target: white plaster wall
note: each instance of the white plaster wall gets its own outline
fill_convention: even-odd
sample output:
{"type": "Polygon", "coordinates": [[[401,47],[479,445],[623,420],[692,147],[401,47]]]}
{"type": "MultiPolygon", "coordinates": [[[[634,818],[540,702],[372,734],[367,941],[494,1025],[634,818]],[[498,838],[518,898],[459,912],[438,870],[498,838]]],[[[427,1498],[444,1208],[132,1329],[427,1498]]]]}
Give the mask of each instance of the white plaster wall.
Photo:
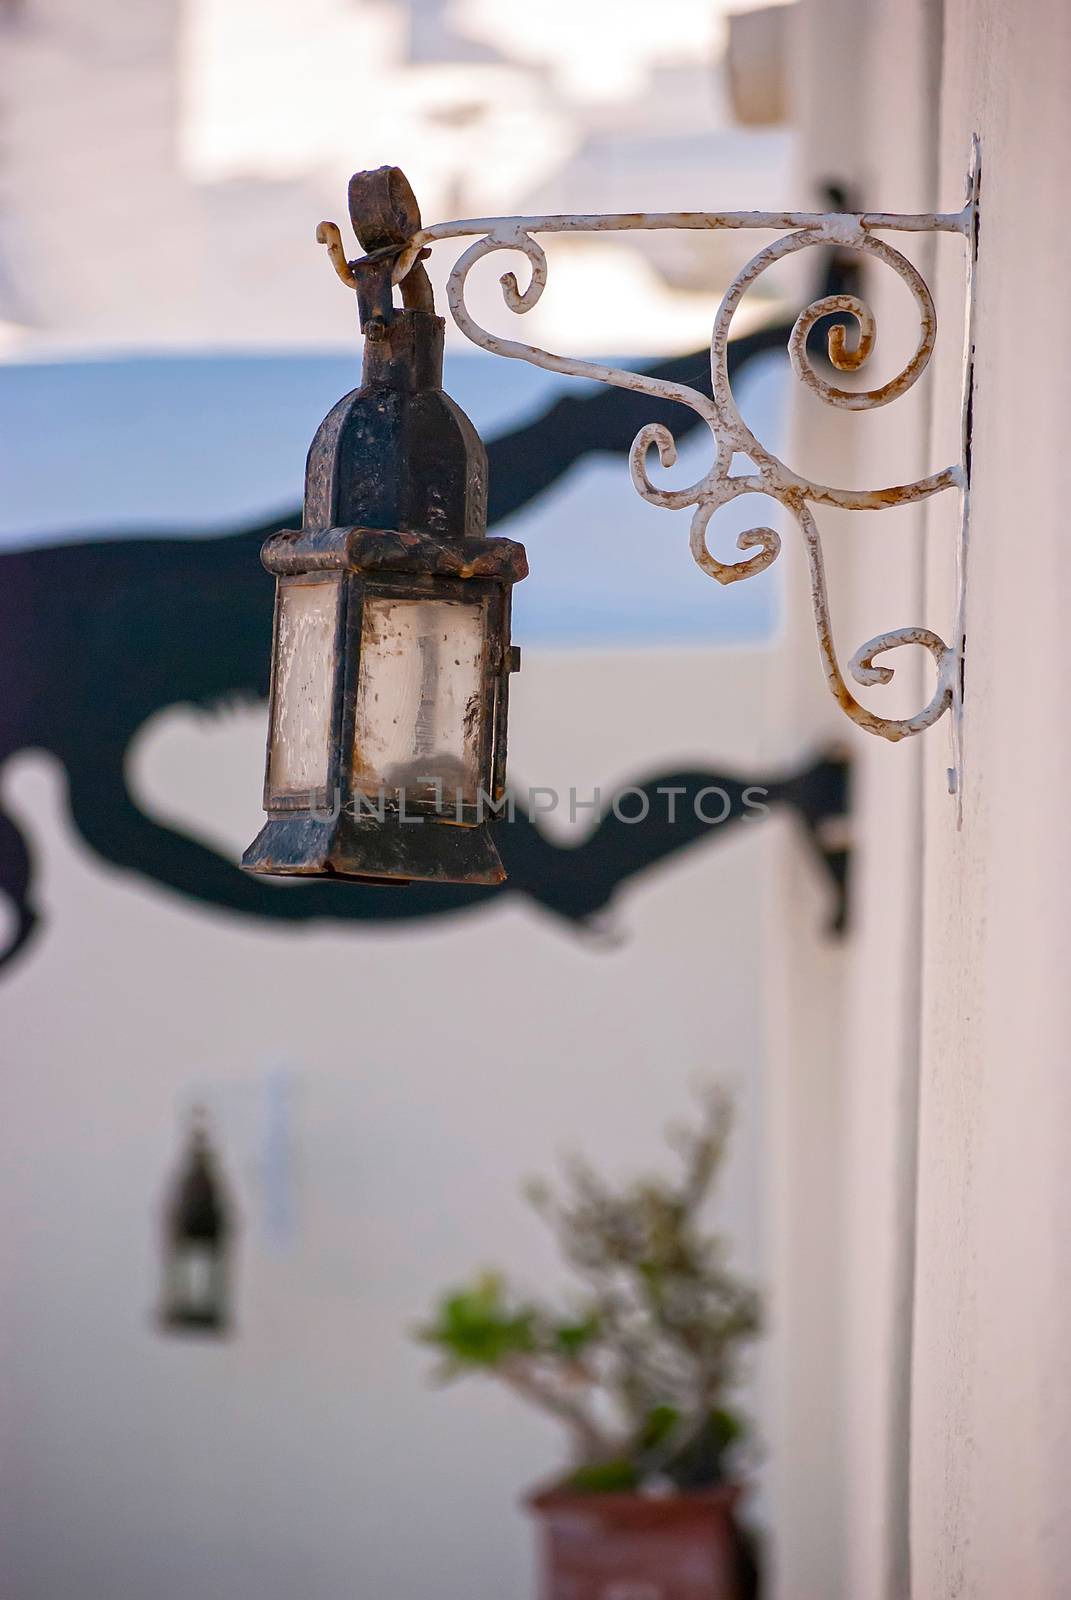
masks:
{"type": "MultiPolygon", "coordinates": [[[[1069,1120],[1069,848],[1061,818],[1071,762],[1062,732],[1061,630],[1071,585],[1063,464],[1071,423],[1064,354],[1071,344],[1066,268],[1071,238],[1061,170],[1071,138],[1071,12],[1060,2],[871,0],[848,17],[836,0],[809,0],[804,75],[810,97],[849,78],[861,84],[854,135],[837,119],[836,138],[860,162],[867,202],[892,209],[959,205],[973,131],[982,137],[982,227],[977,296],[971,540],[967,561],[967,649],[962,828],[947,790],[948,723],[905,747],[857,739],[855,922],[847,960],[843,1069],[830,1112],[840,1120],[842,1371],[821,1393],[841,1410],[838,1437],[821,1467],[843,1504],[823,1525],[842,1550],[840,1589],[786,1572],[784,1593],[889,1600],[1060,1600],[1071,1572],[1071,1295],[1066,1264],[1071,1198],[1066,1152],[1069,1120]]],[[[948,637],[956,602],[957,508],[951,495],[919,512],[883,514],[854,535],[839,625],[842,656],[879,629],[921,619],[948,637]]],[[[847,425],[863,432],[852,467],[860,484],[890,483],[958,457],[963,256],[951,239],[928,251],[942,325],[930,391],[847,425]]],[[[878,378],[883,377],[909,327],[889,284],[875,278],[869,291],[879,316],[878,378]]],[[[930,689],[907,651],[899,653],[897,686],[870,696],[880,708],[920,704],[930,689]]],[[[779,1526],[789,1533],[822,1499],[812,1484],[793,1489],[779,1526]]],[[[813,1461],[796,1436],[784,1460],[789,1482],[813,1461]]],[[[814,956],[795,948],[786,982],[807,983],[814,956]]],[[[828,1258],[815,1250],[778,1281],[790,1285],[828,1258]]],[[[830,157],[826,135],[805,147],[815,176],[830,157]]],[[[795,1070],[813,1071],[810,1040],[803,1034],[795,1070]]],[[[797,1203],[808,1204],[811,1188],[796,1181],[797,1203]]],[[[815,1089],[828,1102],[828,1066],[815,1089]]]]}
{"type": "MultiPolygon", "coordinates": [[[[532,1592],[532,1543],[518,1497],[563,1459],[556,1429],[480,1382],[437,1393],[426,1385],[431,1361],[408,1337],[437,1290],[490,1263],[538,1290],[564,1281],[552,1248],[518,1193],[526,1175],[554,1172],[558,1153],[580,1148],[611,1172],[647,1171],[663,1161],[662,1128],[688,1111],[690,1079],[715,1073],[735,1087],[740,1118],[719,1211],[742,1269],[765,1277],[757,1164],[764,973],[758,965],[760,860],[769,823],[695,849],[623,891],[607,940],[586,939],[516,900],[466,918],[399,929],[266,927],[206,913],[100,864],[70,834],[60,767],[30,752],[4,770],[4,797],[40,851],[45,924],[38,947],[3,980],[0,1169],[4,1298],[0,1402],[0,1589],[6,1600],[283,1600],[395,1595],[410,1600],[521,1600],[532,1592]],[[196,1098],[207,1103],[241,1213],[237,1338],[221,1347],[160,1338],[152,1323],[159,1277],[158,1212],[178,1156],[181,1117],[196,1098]],[[280,1075],[288,1105],[283,1176],[266,1140],[280,1075]]],[[[755,767],[757,714],[767,682],[760,651],[526,652],[512,707],[511,753],[516,782],[581,789],[691,762],[755,767]]],[[[148,803],[236,852],[258,827],[263,711],[210,716],[174,710],[146,729],[134,754],[133,779],[148,803]]]]}
{"type": "MultiPolygon", "coordinates": [[[[763,936],[769,988],[763,1166],[771,1275],[771,1337],[763,1352],[762,1397],[771,1444],[772,1593],[780,1600],[839,1600],[844,1595],[843,1320],[842,1294],[843,1048],[846,947],[822,936],[791,827],[778,825],[769,861],[763,936]]],[[[820,187],[830,176],[857,183],[856,148],[849,136],[857,110],[852,75],[828,72],[828,63],[858,46],[860,17],[848,0],[801,6],[792,18],[793,86],[801,155],[792,206],[824,205],[820,187]]],[[[843,739],[842,721],[824,684],[813,631],[807,578],[797,527],[782,518],[785,622],[764,713],[765,737],[773,748],[802,749],[809,743],[843,739]]],[[[831,429],[824,408],[807,406],[798,385],[793,387],[794,419],[787,460],[828,483],[852,478],[854,441],[850,429],[831,429]]],[[[848,572],[830,558],[830,578],[841,597],[848,572]]],[[[767,506],[755,501],[757,521],[767,506]]]]}
{"type": "MultiPolygon", "coordinates": [[[[1065,367],[1071,332],[1067,277],[1071,229],[1063,171],[1071,136],[1071,13],[1061,0],[947,0],[941,148],[942,188],[957,186],[972,130],[983,142],[982,228],[977,295],[971,534],[967,568],[967,649],[963,831],[939,788],[945,753],[938,742],[926,743],[925,964],[922,1052],[918,1272],[912,1467],[912,1520],[916,1595],[1049,1600],[1067,1593],[1071,1566],[1071,1293],[1067,1265],[1071,1194],[1066,1150],[1071,1116],[1071,985],[1071,850],[1062,812],[1071,772],[1064,722],[1062,635],[1071,588],[1065,465],[1071,414],[1065,367]]],[[[932,546],[930,589],[947,596],[952,577],[942,549],[932,546]]],[[[949,393],[957,380],[947,356],[941,374],[949,393]]],[[[951,402],[934,419],[947,428],[951,402]]]]}
{"type": "MultiPolygon", "coordinates": [[[[844,1049],[845,1184],[843,1202],[845,1572],[850,1600],[907,1600],[910,1578],[908,1511],[910,1390],[912,1361],[922,846],[920,793],[922,746],[918,740],[896,744],[853,730],[854,775],[853,831],[856,847],[844,1049]]],[[[863,184],[860,205],[907,211],[956,206],[960,181],[943,196],[936,191],[936,136],[941,55],[940,8],[927,0],[876,0],[867,8],[860,110],[863,184]]],[[[849,560],[852,580],[839,630],[842,661],[864,640],[891,627],[922,621],[947,638],[951,619],[925,595],[922,540],[929,510],[924,504],[857,518],[837,558],[849,560]]],[[[877,486],[922,477],[936,466],[930,439],[934,378],[928,374],[908,396],[873,413],[830,420],[856,434],[855,483],[877,486]]],[[[918,339],[917,313],[899,278],[876,264],[869,269],[863,291],[878,318],[878,344],[865,376],[868,387],[884,381],[904,364],[918,339]]],[[[887,715],[912,714],[932,693],[932,665],[923,651],[901,650],[887,660],[897,671],[894,685],[857,693],[864,702],[887,715]]],[[[932,279],[939,254],[962,266],[961,242],[901,236],[890,241],[932,279]]],[[[940,338],[958,352],[962,322],[960,286],[952,271],[939,310],[940,338]]],[[[933,736],[944,750],[947,736],[941,728],[933,736]]]]}

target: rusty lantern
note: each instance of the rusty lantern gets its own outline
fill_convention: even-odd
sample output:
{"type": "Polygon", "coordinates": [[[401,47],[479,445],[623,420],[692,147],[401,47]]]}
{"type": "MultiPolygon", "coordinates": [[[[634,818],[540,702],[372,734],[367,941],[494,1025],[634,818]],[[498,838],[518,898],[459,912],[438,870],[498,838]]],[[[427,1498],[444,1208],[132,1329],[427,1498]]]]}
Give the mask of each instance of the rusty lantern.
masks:
{"type": "Polygon", "coordinates": [[[488,828],[504,806],[508,678],[520,660],[510,641],[511,587],[528,572],[523,545],[486,534],[486,450],[471,422],[441,387],[444,333],[424,267],[418,263],[403,280],[401,307],[395,307],[391,268],[421,223],[414,195],[399,169],[355,174],[349,189],[350,216],[366,257],[349,264],[333,249],[337,270],[355,287],[365,344],[362,386],[340,400],[320,425],[308,454],[302,529],[271,536],[261,556],[277,587],[264,804],[269,818],[241,862],[251,872],[401,884],[414,880],[495,884],[506,876],[488,828]]]}

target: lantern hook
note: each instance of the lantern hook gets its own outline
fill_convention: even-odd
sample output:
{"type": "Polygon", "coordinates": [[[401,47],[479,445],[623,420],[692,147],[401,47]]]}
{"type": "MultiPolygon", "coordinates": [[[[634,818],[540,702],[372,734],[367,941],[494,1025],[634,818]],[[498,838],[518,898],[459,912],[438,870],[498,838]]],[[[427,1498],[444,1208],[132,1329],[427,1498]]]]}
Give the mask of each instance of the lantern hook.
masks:
{"type": "MultiPolygon", "coordinates": [[[[420,211],[411,187],[399,168],[386,166],[354,174],[349,183],[348,200],[351,223],[365,256],[348,261],[339,227],[331,221],[320,222],[316,231],[317,241],[326,247],[333,266],[341,281],[356,291],[362,329],[370,340],[380,338],[394,318],[393,277],[396,263],[421,228],[420,211]]],[[[431,252],[423,248],[416,257],[414,266],[400,283],[404,309],[434,311],[432,286],[422,262],[431,252]]]]}

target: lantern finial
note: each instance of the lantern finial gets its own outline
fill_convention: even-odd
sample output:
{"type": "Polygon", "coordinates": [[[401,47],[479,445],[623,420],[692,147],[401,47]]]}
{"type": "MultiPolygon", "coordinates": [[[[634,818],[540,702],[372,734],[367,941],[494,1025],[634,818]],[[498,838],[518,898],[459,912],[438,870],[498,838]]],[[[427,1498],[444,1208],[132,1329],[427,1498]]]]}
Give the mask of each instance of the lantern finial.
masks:
{"type": "MultiPolygon", "coordinates": [[[[366,255],[355,260],[347,260],[340,230],[334,222],[322,221],[316,229],[316,241],[326,246],[333,265],[342,282],[357,291],[362,330],[372,341],[382,337],[382,328],[393,320],[393,266],[421,226],[420,210],[410,184],[400,168],[385,166],[353,174],[349,182],[348,201],[351,225],[366,255]]],[[[422,250],[400,286],[405,309],[435,311],[432,287],[422,262],[431,252],[422,250]]]]}

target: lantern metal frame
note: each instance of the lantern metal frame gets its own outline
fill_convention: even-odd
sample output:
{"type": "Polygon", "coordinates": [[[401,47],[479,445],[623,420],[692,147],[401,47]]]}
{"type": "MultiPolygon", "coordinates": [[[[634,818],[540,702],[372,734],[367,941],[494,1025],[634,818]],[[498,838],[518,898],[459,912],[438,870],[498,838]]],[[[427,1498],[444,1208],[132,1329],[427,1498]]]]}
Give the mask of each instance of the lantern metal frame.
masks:
{"type": "Polygon", "coordinates": [[[486,532],[487,466],[484,446],[470,420],[441,388],[445,321],[435,314],[430,284],[419,261],[412,264],[396,307],[392,279],[395,260],[421,224],[414,195],[398,168],[355,174],[350,185],[350,218],[368,254],[348,270],[366,340],[362,384],[336,404],[317,430],[307,458],[303,527],[274,533],[262,548],[262,564],[277,579],[264,791],[265,823],[241,863],[254,873],[404,884],[414,880],[496,884],[506,875],[487,828],[505,812],[509,677],[521,660],[510,638],[512,585],[528,574],[523,545],[486,532]],[[401,607],[422,602],[466,609],[480,618],[464,702],[451,710],[464,753],[428,758],[440,771],[411,774],[415,792],[383,775],[371,792],[360,779],[361,691],[372,636],[366,626],[373,600],[397,603],[386,646],[402,652],[401,607]],[[295,586],[336,585],[334,619],[320,618],[324,638],[313,688],[295,689],[296,702],[314,717],[315,769],[299,746],[291,782],[279,783],[275,758],[289,759],[280,714],[295,665],[303,661],[295,636],[283,678],[285,608],[295,586]],[[443,764],[470,765],[454,795],[444,791],[443,764]]]}
{"type": "Polygon", "coordinates": [[[261,556],[266,569],[277,577],[272,661],[277,658],[279,621],[286,591],[291,585],[336,583],[338,587],[333,647],[335,668],[326,783],[310,791],[275,788],[272,781],[272,751],[276,720],[276,674],[269,695],[269,733],[263,794],[266,812],[310,811],[317,820],[332,821],[342,810],[402,818],[447,816],[458,824],[472,826],[500,812],[505,798],[509,678],[520,666],[520,649],[511,643],[511,590],[519,547],[513,540],[494,541],[505,547],[501,561],[496,552],[484,567],[500,566],[505,578],[456,577],[457,562],[452,549],[432,539],[411,535],[407,555],[423,557],[422,571],[382,567],[389,549],[385,536],[366,530],[345,528],[332,531],[334,548],[329,554],[322,536],[314,542],[288,531],[269,539],[261,556]],[[383,789],[376,808],[366,805],[369,792],[354,784],[352,766],[344,756],[353,750],[366,599],[443,601],[481,607],[485,618],[482,625],[479,772],[490,780],[473,802],[438,795],[433,799],[383,789]],[[313,558],[332,565],[311,568],[303,564],[313,558]]]}

